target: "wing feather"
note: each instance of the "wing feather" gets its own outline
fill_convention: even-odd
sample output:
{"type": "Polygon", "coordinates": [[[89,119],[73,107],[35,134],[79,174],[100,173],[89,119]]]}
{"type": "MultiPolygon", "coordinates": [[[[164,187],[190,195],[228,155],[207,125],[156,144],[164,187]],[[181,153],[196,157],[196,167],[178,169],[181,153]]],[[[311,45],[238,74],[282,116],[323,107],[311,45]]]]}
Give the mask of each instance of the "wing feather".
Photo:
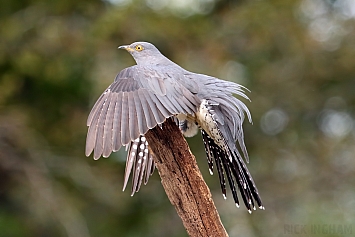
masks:
{"type": "MultiPolygon", "coordinates": [[[[148,129],[154,128],[156,124],[154,122],[154,114],[153,116],[152,112],[150,108],[150,105],[144,93],[144,90],[141,90],[139,94],[138,92],[138,95],[142,104],[142,106],[144,114],[145,119],[148,129]]],[[[143,117],[142,119],[144,119],[143,117]]]]}
{"type": "Polygon", "coordinates": [[[130,92],[132,93],[128,93],[128,99],[129,117],[129,124],[130,140],[133,140],[140,136],[138,125],[138,119],[137,115],[135,102],[134,100],[135,92],[130,92]]]}
{"type": "Polygon", "coordinates": [[[107,157],[111,154],[112,150],[112,138],[113,122],[114,112],[117,100],[116,102],[115,98],[115,94],[112,94],[110,97],[110,104],[108,108],[106,117],[105,121],[104,134],[104,139],[103,137],[104,144],[103,157],[107,157]]]}
{"type": "MultiPolygon", "coordinates": [[[[170,102],[174,107],[176,111],[184,111],[186,110],[182,107],[178,101],[178,97],[177,99],[173,94],[168,94],[166,98],[166,99],[170,101],[170,102]]],[[[185,113],[187,112],[183,112],[185,113]]]]}
{"type": "Polygon", "coordinates": [[[159,111],[163,116],[164,121],[163,119],[164,122],[165,118],[167,118],[171,116],[171,113],[167,110],[165,106],[164,107],[160,101],[157,97],[153,95],[148,93],[148,94],[153,102],[154,102],[158,110],[156,111],[159,111]]]}
{"type": "Polygon", "coordinates": [[[179,113],[177,109],[175,108],[171,102],[167,97],[168,96],[159,96],[157,97],[161,104],[163,104],[166,109],[167,109],[170,114],[177,114],[179,113]]]}
{"type": "MultiPolygon", "coordinates": [[[[86,142],[86,156],[88,156],[91,154],[95,147],[96,139],[97,124],[100,113],[95,113],[90,124],[88,131],[86,142]]],[[[102,108],[102,103],[101,106],[102,108]]]]}
{"type": "Polygon", "coordinates": [[[145,134],[148,129],[145,119],[138,119],[140,118],[144,118],[144,114],[141,101],[140,100],[138,93],[140,92],[136,91],[135,90],[133,98],[134,100],[136,112],[138,126],[139,134],[143,135],[144,134],[145,134]]]}
{"type": "Polygon", "coordinates": [[[152,98],[148,92],[149,91],[143,90],[143,93],[146,100],[149,106],[149,108],[153,115],[153,122],[150,128],[156,127],[154,126],[158,124],[159,124],[163,122],[165,118],[164,117],[161,113],[157,108],[156,104],[153,102],[152,98]]]}
{"type": "Polygon", "coordinates": [[[95,103],[88,117],[87,122],[87,126],[89,126],[92,122],[93,118],[96,114],[98,109],[101,108],[103,103],[107,98],[110,93],[108,88],[99,98],[95,103]]]}
{"type": "Polygon", "coordinates": [[[110,98],[112,94],[109,94],[108,98],[105,101],[100,111],[100,115],[97,121],[97,130],[95,146],[94,153],[94,159],[97,159],[102,155],[103,151],[104,130],[105,125],[105,121],[109,105],[111,102],[110,98]]]}
{"type": "Polygon", "coordinates": [[[123,92],[122,98],[122,102],[121,119],[121,139],[122,145],[127,145],[131,141],[129,131],[127,128],[129,128],[129,118],[128,101],[128,97],[127,92],[123,92]]]}
{"type": "MultiPolygon", "coordinates": [[[[117,151],[123,145],[127,145],[141,135],[144,135],[148,130],[165,121],[165,119],[180,113],[189,114],[193,114],[197,110],[199,103],[199,98],[183,85],[179,82],[180,78],[175,78],[164,71],[164,67],[144,67],[136,65],[123,70],[116,76],[115,80],[98,99],[90,113],[86,124],[89,126],[87,138],[86,155],[90,155],[94,150],[94,158],[97,159],[102,155],[106,157],[110,155],[112,151],[117,151]]],[[[150,162],[148,158],[147,164],[150,162]]]]}
{"type": "Polygon", "coordinates": [[[121,140],[121,119],[120,119],[122,108],[122,99],[123,93],[115,93],[115,97],[116,103],[114,112],[113,123],[112,139],[113,141],[113,151],[115,151],[119,150],[122,145],[121,140]]]}

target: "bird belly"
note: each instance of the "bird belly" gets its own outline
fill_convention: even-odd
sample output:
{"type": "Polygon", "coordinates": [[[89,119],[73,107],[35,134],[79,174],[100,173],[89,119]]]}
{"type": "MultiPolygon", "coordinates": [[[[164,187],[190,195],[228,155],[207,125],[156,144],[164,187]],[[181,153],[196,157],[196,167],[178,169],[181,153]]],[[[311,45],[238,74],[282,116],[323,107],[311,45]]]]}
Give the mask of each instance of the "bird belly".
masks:
{"type": "Polygon", "coordinates": [[[200,105],[199,110],[196,114],[196,120],[200,127],[214,140],[215,144],[222,148],[223,149],[225,145],[224,139],[219,129],[218,128],[217,123],[213,116],[213,111],[207,100],[202,100],[200,105]]]}

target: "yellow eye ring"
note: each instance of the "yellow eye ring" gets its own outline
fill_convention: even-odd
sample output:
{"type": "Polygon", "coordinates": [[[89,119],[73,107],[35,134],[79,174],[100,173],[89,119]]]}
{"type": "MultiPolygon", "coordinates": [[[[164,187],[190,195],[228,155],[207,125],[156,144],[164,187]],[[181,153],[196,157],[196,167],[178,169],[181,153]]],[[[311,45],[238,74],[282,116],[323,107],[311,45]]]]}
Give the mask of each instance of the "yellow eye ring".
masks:
{"type": "Polygon", "coordinates": [[[144,49],[142,45],[136,45],[135,48],[136,51],[142,51],[144,49]]]}

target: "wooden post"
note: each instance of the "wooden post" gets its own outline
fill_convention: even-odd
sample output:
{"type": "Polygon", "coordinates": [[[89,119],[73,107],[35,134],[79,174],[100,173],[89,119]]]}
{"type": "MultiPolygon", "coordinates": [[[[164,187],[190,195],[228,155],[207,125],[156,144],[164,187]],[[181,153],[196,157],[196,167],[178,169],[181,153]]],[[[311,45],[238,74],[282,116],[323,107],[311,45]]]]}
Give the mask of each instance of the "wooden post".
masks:
{"type": "Polygon", "coordinates": [[[192,154],[187,143],[179,129],[171,119],[168,119],[161,128],[157,126],[146,133],[146,137],[150,147],[155,156],[156,165],[161,178],[161,182],[170,201],[175,207],[178,214],[182,220],[184,225],[190,237],[229,237],[220,219],[219,215],[212,199],[212,196],[208,187],[204,181],[196,162],[195,158],[192,154]]]}

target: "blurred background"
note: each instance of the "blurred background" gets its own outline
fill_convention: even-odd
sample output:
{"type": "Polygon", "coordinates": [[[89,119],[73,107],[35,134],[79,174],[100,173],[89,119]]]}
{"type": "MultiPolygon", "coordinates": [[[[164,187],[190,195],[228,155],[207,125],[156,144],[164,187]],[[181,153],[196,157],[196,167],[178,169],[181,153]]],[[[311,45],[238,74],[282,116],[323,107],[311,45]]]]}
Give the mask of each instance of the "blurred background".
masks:
{"type": "Polygon", "coordinates": [[[235,208],[229,191],[227,201],[222,198],[217,175],[210,176],[200,135],[188,140],[205,179],[211,190],[222,220],[230,236],[355,236],[355,17],[355,0],[171,0],[50,0],[6,0],[1,3],[0,16],[0,236],[50,237],[169,236],[173,237],[188,236],[173,206],[169,203],[156,171],[150,181],[132,198],[129,190],[122,192],[125,155],[124,149],[98,161],[85,157],[86,120],[93,104],[119,71],[135,63],[127,52],[117,50],[117,46],[138,41],[150,41],[172,60],[190,71],[207,74],[242,84],[252,91],[248,95],[253,102],[245,101],[253,114],[253,125],[245,123],[245,138],[250,157],[249,169],[258,187],[266,209],[249,215],[245,207],[235,208]]]}

